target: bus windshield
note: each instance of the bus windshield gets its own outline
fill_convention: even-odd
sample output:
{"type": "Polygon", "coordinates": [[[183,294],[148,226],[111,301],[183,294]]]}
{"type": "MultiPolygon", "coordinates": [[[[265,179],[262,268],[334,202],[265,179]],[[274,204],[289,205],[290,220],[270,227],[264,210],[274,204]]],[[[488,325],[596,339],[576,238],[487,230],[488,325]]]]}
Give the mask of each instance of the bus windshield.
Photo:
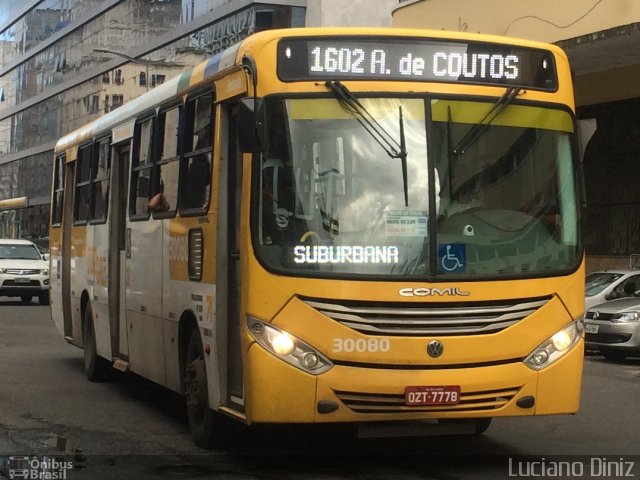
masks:
{"type": "Polygon", "coordinates": [[[267,99],[268,147],[260,157],[254,177],[253,241],[259,259],[270,270],[289,274],[315,276],[464,277],[496,277],[558,274],[577,267],[580,253],[573,153],[573,120],[568,111],[506,103],[496,110],[495,103],[443,99],[358,97],[365,111],[397,145],[402,142],[406,153],[406,182],[401,158],[392,158],[362,123],[361,116],[335,98],[267,99]]]}

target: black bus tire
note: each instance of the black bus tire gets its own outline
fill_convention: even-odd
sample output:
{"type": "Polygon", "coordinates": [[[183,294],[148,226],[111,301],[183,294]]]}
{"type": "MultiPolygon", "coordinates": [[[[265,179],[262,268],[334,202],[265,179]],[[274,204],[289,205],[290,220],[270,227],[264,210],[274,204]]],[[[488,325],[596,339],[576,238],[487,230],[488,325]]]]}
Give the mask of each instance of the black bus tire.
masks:
{"type": "Polygon", "coordinates": [[[92,382],[101,382],[106,380],[110,377],[111,371],[111,364],[106,360],[98,355],[97,350],[94,324],[91,306],[89,303],[86,308],[83,323],[84,357],[84,361],[85,373],[88,380],[92,382]]]}
{"type": "Polygon", "coordinates": [[[184,365],[184,390],[188,421],[192,435],[197,446],[204,448],[211,448],[214,442],[216,413],[209,407],[208,388],[206,367],[200,334],[198,328],[193,328],[188,341],[184,365]]]}

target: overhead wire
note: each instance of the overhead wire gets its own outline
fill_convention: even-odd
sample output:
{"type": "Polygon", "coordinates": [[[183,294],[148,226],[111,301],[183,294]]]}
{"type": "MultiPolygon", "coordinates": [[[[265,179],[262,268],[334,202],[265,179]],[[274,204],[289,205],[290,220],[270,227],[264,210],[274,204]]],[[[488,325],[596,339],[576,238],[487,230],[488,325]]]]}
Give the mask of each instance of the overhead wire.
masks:
{"type": "Polygon", "coordinates": [[[591,8],[578,18],[568,24],[564,25],[559,25],[551,21],[535,15],[528,15],[519,17],[511,21],[503,33],[505,36],[513,24],[521,20],[530,18],[535,19],[553,26],[560,29],[564,29],[572,26],[577,23],[591,13],[603,0],[597,0],[595,4],[591,8]]]}

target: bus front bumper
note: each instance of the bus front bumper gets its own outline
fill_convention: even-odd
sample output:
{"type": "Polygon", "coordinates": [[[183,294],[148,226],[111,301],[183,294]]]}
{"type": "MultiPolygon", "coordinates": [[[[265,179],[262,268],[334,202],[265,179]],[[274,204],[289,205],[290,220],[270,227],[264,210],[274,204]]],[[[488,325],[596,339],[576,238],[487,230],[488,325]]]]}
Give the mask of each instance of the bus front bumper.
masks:
{"type": "Polygon", "coordinates": [[[570,351],[556,362],[541,371],[534,371],[520,361],[497,365],[461,368],[429,369],[372,368],[337,365],[319,376],[310,375],[284,362],[257,344],[252,344],[247,353],[249,367],[246,378],[247,398],[247,419],[249,423],[313,423],[376,422],[419,420],[477,418],[576,413],[579,407],[584,345],[581,338],[570,351]],[[451,405],[407,406],[405,402],[405,387],[453,386],[460,386],[460,402],[451,405]]]}

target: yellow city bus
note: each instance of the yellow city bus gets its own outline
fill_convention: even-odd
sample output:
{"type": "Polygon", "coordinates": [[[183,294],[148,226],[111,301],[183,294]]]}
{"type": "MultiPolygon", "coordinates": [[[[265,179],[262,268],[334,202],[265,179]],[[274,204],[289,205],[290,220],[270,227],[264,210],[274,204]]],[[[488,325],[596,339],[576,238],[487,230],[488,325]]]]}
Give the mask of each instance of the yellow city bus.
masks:
{"type": "Polygon", "coordinates": [[[362,435],[420,433],[453,427],[481,434],[493,417],[575,413],[578,409],[583,361],[584,260],[580,233],[578,168],[571,73],[565,54],[555,46],[521,40],[443,31],[327,28],[276,30],[255,34],[204,63],[60,139],[56,145],[51,214],[51,299],[54,324],[68,342],[83,349],[87,377],[99,381],[113,368],[129,370],[185,395],[190,425],[197,445],[206,446],[224,434],[215,429],[222,414],[246,423],[349,424],[362,435]]]}

